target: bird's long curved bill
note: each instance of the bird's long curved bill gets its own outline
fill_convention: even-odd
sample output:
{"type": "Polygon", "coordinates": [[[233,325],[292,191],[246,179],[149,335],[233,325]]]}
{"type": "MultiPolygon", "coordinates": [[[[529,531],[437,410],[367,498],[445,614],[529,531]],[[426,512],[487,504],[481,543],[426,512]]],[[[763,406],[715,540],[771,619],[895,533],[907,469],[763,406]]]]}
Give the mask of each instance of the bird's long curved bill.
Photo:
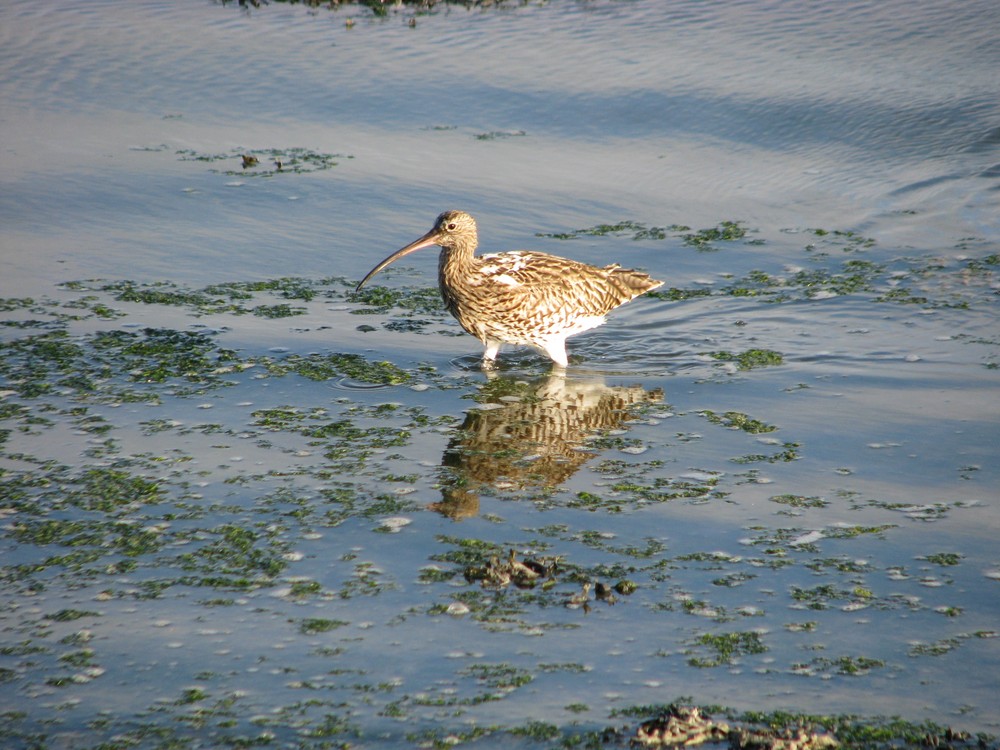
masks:
{"type": "Polygon", "coordinates": [[[436,227],[423,236],[390,255],[373,268],[361,281],[356,287],[355,292],[359,291],[372,277],[395,261],[417,250],[436,245],[439,237],[436,227]]]}

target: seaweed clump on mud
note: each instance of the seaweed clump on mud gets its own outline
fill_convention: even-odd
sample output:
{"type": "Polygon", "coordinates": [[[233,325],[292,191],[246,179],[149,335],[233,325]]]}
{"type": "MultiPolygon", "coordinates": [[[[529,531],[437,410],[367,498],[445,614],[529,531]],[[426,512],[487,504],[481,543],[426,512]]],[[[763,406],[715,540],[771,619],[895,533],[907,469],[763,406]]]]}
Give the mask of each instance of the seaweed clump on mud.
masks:
{"type": "MultiPolygon", "coordinates": [[[[369,9],[376,17],[385,17],[389,15],[390,8],[384,0],[235,0],[239,6],[245,8],[260,8],[273,2],[304,5],[308,7],[325,7],[332,10],[336,10],[340,8],[360,7],[369,9]]],[[[394,5],[410,6],[417,11],[428,11],[439,5],[456,5],[468,8],[489,8],[510,7],[523,4],[520,0],[395,0],[394,5]]],[[[231,4],[234,0],[222,0],[222,5],[231,4]]]]}
{"type": "Polygon", "coordinates": [[[617,710],[614,715],[640,718],[654,714],[634,728],[606,729],[601,737],[603,742],[628,740],[631,747],[691,747],[707,743],[711,746],[726,746],[734,750],[822,750],[836,748],[946,747],[960,749],[982,748],[996,750],[998,744],[995,737],[983,734],[974,734],[930,722],[914,723],[894,717],[861,717],[850,715],[812,715],[783,712],[748,712],[740,714],[721,707],[700,707],[676,702],[665,706],[638,706],[617,710]]]}

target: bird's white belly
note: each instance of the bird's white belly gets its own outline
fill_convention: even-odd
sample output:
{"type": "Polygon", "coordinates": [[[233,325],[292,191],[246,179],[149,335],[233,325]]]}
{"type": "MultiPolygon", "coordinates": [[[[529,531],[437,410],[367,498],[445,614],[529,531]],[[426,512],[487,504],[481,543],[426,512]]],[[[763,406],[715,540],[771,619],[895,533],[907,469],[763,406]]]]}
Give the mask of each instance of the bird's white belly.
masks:
{"type": "Polygon", "coordinates": [[[568,337],[597,327],[606,322],[605,316],[580,316],[569,320],[543,320],[505,321],[494,320],[477,322],[474,333],[481,341],[497,340],[516,345],[537,345],[542,342],[559,339],[564,340],[568,337]]]}

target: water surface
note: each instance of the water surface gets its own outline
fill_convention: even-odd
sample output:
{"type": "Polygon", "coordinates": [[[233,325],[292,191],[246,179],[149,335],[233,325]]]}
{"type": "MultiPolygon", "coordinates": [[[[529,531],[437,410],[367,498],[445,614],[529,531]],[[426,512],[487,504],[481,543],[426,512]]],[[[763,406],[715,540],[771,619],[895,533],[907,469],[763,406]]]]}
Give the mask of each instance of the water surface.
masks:
{"type": "Polygon", "coordinates": [[[614,710],[687,698],[746,711],[883,714],[996,733],[1000,409],[997,343],[1000,14],[995,3],[663,3],[564,2],[485,11],[454,8],[374,19],[364,10],[198,3],[7,3],[0,12],[2,170],[3,424],[3,711],[24,711],[9,733],[43,732],[51,746],[89,747],[121,734],[309,745],[324,737],[390,746],[536,721],[563,729],[623,723],[614,710]],[[474,213],[485,250],[530,247],[595,263],[620,262],[667,280],[666,290],[619,309],[605,327],[570,341],[571,371],[560,379],[532,352],[509,352],[494,378],[475,367],[480,348],[433,301],[435,254],[413,255],[378,281],[401,294],[382,308],[351,295],[351,287],[376,261],[424,232],[447,207],[474,213]],[[551,587],[485,586],[465,574],[514,549],[519,558],[561,558],[551,587]],[[634,581],[636,593],[574,606],[584,582],[634,581]]]}

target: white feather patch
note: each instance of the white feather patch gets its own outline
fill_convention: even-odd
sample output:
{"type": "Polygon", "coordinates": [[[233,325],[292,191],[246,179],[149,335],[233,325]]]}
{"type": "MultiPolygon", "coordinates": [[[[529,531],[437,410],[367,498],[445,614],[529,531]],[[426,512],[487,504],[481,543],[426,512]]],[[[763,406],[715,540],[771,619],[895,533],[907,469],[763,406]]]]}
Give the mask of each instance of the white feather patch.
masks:
{"type": "Polygon", "coordinates": [[[507,274],[503,273],[492,277],[492,280],[498,283],[511,287],[517,287],[523,285],[519,281],[507,274]]]}

